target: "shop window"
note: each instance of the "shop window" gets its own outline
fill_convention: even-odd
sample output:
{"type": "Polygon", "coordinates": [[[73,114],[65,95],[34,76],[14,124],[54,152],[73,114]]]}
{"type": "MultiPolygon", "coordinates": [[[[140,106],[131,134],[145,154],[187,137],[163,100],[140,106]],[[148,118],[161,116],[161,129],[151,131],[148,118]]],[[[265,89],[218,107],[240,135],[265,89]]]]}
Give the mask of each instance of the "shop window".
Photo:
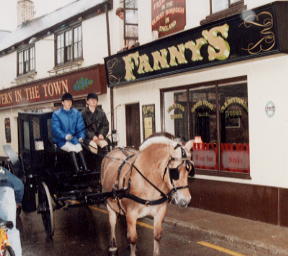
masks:
{"type": "Polygon", "coordinates": [[[5,126],[5,133],[6,143],[11,143],[11,129],[10,118],[5,118],[4,122],[5,126]]]}
{"type": "Polygon", "coordinates": [[[199,174],[230,176],[249,178],[250,169],[249,154],[249,131],[248,108],[248,99],[246,78],[218,81],[205,84],[188,86],[184,89],[177,90],[177,88],[160,90],[163,103],[163,107],[162,111],[164,119],[164,125],[163,130],[172,134],[186,141],[192,139],[195,141],[192,154],[196,169],[199,174]]]}
{"type": "Polygon", "coordinates": [[[124,0],[124,43],[127,48],[130,48],[135,45],[138,41],[138,5],[137,0],[124,0]]]}
{"type": "Polygon", "coordinates": [[[66,63],[72,62],[76,60],[81,59],[83,55],[82,52],[82,25],[70,28],[69,29],[56,34],[55,38],[56,42],[55,40],[56,54],[55,52],[56,59],[55,61],[56,65],[62,65],[66,63]]]}
{"type": "Polygon", "coordinates": [[[31,46],[30,47],[23,50],[18,51],[17,56],[17,74],[18,76],[23,75],[32,71],[35,71],[35,45],[31,46]]]}
{"type": "Polygon", "coordinates": [[[244,0],[210,0],[210,13],[205,19],[200,22],[201,25],[218,20],[224,18],[237,14],[241,13],[244,10],[246,10],[246,6],[244,4],[244,0]]]}

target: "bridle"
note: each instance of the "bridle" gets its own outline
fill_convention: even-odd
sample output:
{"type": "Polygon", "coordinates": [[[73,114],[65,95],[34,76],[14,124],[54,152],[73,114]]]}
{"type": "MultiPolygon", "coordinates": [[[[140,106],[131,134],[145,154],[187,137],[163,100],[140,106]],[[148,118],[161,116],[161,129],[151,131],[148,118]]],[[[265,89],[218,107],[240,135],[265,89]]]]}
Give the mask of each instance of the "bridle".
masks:
{"type": "Polygon", "coordinates": [[[180,179],[180,171],[179,169],[181,165],[185,164],[185,168],[187,172],[189,172],[190,176],[194,176],[194,167],[190,159],[188,158],[184,148],[179,144],[174,147],[174,151],[175,150],[180,147],[181,149],[181,158],[175,158],[171,156],[168,161],[163,175],[163,181],[168,170],[169,170],[169,175],[171,183],[173,187],[167,194],[162,191],[146,177],[143,174],[137,167],[135,163],[137,156],[132,163],[128,161],[131,158],[136,155],[128,155],[125,160],[121,164],[118,169],[118,185],[119,183],[119,179],[121,170],[126,163],[130,165],[130,176],[128,180],[128,184],[127,188],[120,189],[119,187],[115,186],[112,191],[105,193],[107,198],[112,197],[115,199],[119,200],[123,198],[128,198],[137,202],[141,204],[148,205],[156,205],[161,204],[167,201],[171,201],[173,194],[182,189],[188,189],[188,185],[184,186],[175,186],[174,181],[180,179]],[[131,181],[131,176],[133,169],[147,182],[156,190],[161,194],[161,198],[154,200],[146,200],[139,197],[133,194],[129,193],[130,189],[131,181]],[[168,168],[172,161],[178,161],[181,160],[181,163],[175,168],[168,168]]]}
{"type": "Polygon", "coordinates": [[[182,149],[181,150],[181,158],[170,157],[170,158],[164,172],[163,176],[163,180],[164,180],[166,173],[169,172],[169,176],[171,184],[172,184],[173,188],[169,193],[177,192],[177,190],[179,190],[184,189],[189,187],[188,185],[184,186],[180,186],[176,187],[174,181],[178,180],[180,177],[180,169],[179,169],[184,163],[185,165],[185,170],[190,174],[188,175],[193,177],[195,174],[195,170],[193,165],[191,161],[188,157],[184,148],[179,144],[177,144],[174,148],[175,151],[178,148],[182,149]],[[169,168],[169,165],[174,161],[179,161],[180,159],[181,163],[175,168],[169,168]]]}

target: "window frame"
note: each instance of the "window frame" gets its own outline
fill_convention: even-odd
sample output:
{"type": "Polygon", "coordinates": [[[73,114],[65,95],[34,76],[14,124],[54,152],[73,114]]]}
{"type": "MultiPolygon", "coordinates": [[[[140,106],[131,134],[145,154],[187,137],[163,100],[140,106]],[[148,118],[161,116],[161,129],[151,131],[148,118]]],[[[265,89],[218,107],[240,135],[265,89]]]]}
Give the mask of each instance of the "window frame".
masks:
{"type": "Polygon", "coordinates": [[[61,66],[81,60],[83,60],[83,38],[82,23],[78,23],[56,32],[54,38],[54,63],[55,67],[61,66]],[[79,56],[75,57],[75,47],[77,47],[78,51],[78,55],[79,56]],[[78,30],[78,36],[77,41],[75,41],[76,39],[75,32],[77,28],[78,30]],[[64,60],[62,62],[58,61],[60,58],[64,60]],[[62,41],[58,40],[58,38],[62,39],[62,41]],[[58,48],[58,43],[61,44],[58,48]],[[70,51],[70,55],[68,54],[70,51]],[[79,47],[80,44],[80,49],[79,47]]]}
{"type": "MultiPolygon", "coordinates": [[[[161,130],[165,132],[165,93],[173,91],[177,91],[186,90],[187,95],[189,95],[189,90],[192,88],[211,86],[215,86],[218,95],[219,85],[224,84],[233,83],[237,83],[242,82],[247,84],[247,76],[240,76],[226,79],[212,81],[194,84],[189,84],[181,86],[173,87],[166,88],[160,89],[160,98],[161,120],[161,130]]],[[[196,174],[201,175],[238,178],[243,179],[251,179],[251,164],[249,169],[249,173],[233,172],[221,170],[219,163],[219,168],[216,170],[196,170],[196,174]]],[[[220,124],[218,120],[217,123],[217,149],[220,153],[221,142],[221,137],[220,124]]],[[[216,103],[216,110],[217,120],[220,119],[220,105],[216,103]]],[[[217,155],[217,161],[220,163],[221,154],[219,153],[217,155]]],[[[190,138],[190,132],[188,128],[188,135],[190,138]]],[[[189,100],[187,100],[187,104],[190,104],[189,100]]],[[[190,121],[190,116],[188,119],[188,124],[190,121]]],[[[250,137],[249,140],[250,142],[250,137]]],[[[249,155],[250,157],[250,152],[249,155]]]]}
{"type": "Polygon", "coordinates": [[[17,52],[17,77],[22,76],[31,72],[35,71],[36,67],[36,66],[35,45],[33,44],[21,49],[20,48],[17,52]],[[25,58],[29,57],[28,58],[28,59],[25,58]],[[21,59],[22,61],[19,60],[21,59]],[[21,73],[20,71],[21,69],[21,73]]]}
{"type": "MultiPolygon", "coordinates": [[[[128,43],[131,39],[131,41],[135,41],[134,45],[135,44],[138,42],[139,38],[139,22],[138,17],[139,19],[138,12],[138,7],[137,8],[126,7],[126,1],[128,0],[124,0],[123,2],[124,10],[124,43],[125,46],[130,44],[128,43]],[[126,22],[126,11],[137,11],[137,17],[138,23],[132,23],[126,22]],[[132,37],[126,36],[126,26],[133,26],[137,27],[137,37],[132,37]]],[[[129,0],[132,1],[139,1],[137,0],[129,0]]],[[[137,2],[137,7],[138,5],[138,3],[137,2]]]]}
{"type": "Polygon", "coordinates": [[[208,23],[216,21],[230,16],[241,13],[242,11],[247,9],[247,7],[244,2],[246,0],[239,0],[233,3],[231,3],[231,0],[227,0],[228,2],[228,8],[215,12],[213,12],[213,8],[212,6],[213,0],[209,0],[210,9],[209,11],[209,15],[204,19],[200,21],[200,25],[204,25],[208,23]]]}

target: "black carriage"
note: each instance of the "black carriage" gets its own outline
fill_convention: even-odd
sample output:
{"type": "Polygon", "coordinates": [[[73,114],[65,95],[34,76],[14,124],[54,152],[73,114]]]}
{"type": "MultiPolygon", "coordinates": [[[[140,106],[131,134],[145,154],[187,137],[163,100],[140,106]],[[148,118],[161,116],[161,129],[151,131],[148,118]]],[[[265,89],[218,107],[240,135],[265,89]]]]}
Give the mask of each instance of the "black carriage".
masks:
{"type": "Polygon", "coordinates": [[[24,180],[25,187],[25,191],[23,203],[23,210],[31,212],[36,211],[41,214],[46,233],[52,239],[54,232],[54,219],[53,214],[54,210],[62,208],[77,207],[84,205],[95,204],[103,202],[105,198],[101,193],[100,176],[100,166],[102,157],[94,155],[87,150],[84,150],[90,172],[76,172],[72,162],[68,154],[55,146],[52,139],[51,130],[51,122],[52,112],[46,113],[19,113],[18,118],[18,123],[19,155],[15,154],[8,144],[3,147],[10,159],[11,168],[16,175],[24,180]]]}

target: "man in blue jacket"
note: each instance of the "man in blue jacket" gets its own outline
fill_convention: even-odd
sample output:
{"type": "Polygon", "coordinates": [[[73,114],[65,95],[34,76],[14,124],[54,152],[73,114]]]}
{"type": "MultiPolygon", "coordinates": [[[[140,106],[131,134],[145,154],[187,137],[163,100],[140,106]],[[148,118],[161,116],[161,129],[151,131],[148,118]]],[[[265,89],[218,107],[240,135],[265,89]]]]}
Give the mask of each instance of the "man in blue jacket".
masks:
{"type": "Polygon", "coordinates": [[[22,251],[19,232],[16,228],[16,204],[21,205],[23,197],[24,191],[24,186],[21,180],[19,179],[6,169],[0,166],[0,219],[7,221],[13,221],[13,228],[8,230],[8,238],[14,251],[15,251],[16,256],[22,256],[22,251]]]}
{"type": "Polygon", "coordinates": [[[81,143],[82,143],[85,137],[85,125],[81,114],[77,109],[72,108],[73,100],[73,96],[69,93],[64,93],[61,99],[62,101],[62,108],[54,112],[52,116],[52,133],[53,139],[57,146],[63,150],[70,153],[74,165],[77,173],[81,171],[77,159],[77,155],[79,156],[83,170],[87,172],[86,162],[83,155],[81,143]]]}

